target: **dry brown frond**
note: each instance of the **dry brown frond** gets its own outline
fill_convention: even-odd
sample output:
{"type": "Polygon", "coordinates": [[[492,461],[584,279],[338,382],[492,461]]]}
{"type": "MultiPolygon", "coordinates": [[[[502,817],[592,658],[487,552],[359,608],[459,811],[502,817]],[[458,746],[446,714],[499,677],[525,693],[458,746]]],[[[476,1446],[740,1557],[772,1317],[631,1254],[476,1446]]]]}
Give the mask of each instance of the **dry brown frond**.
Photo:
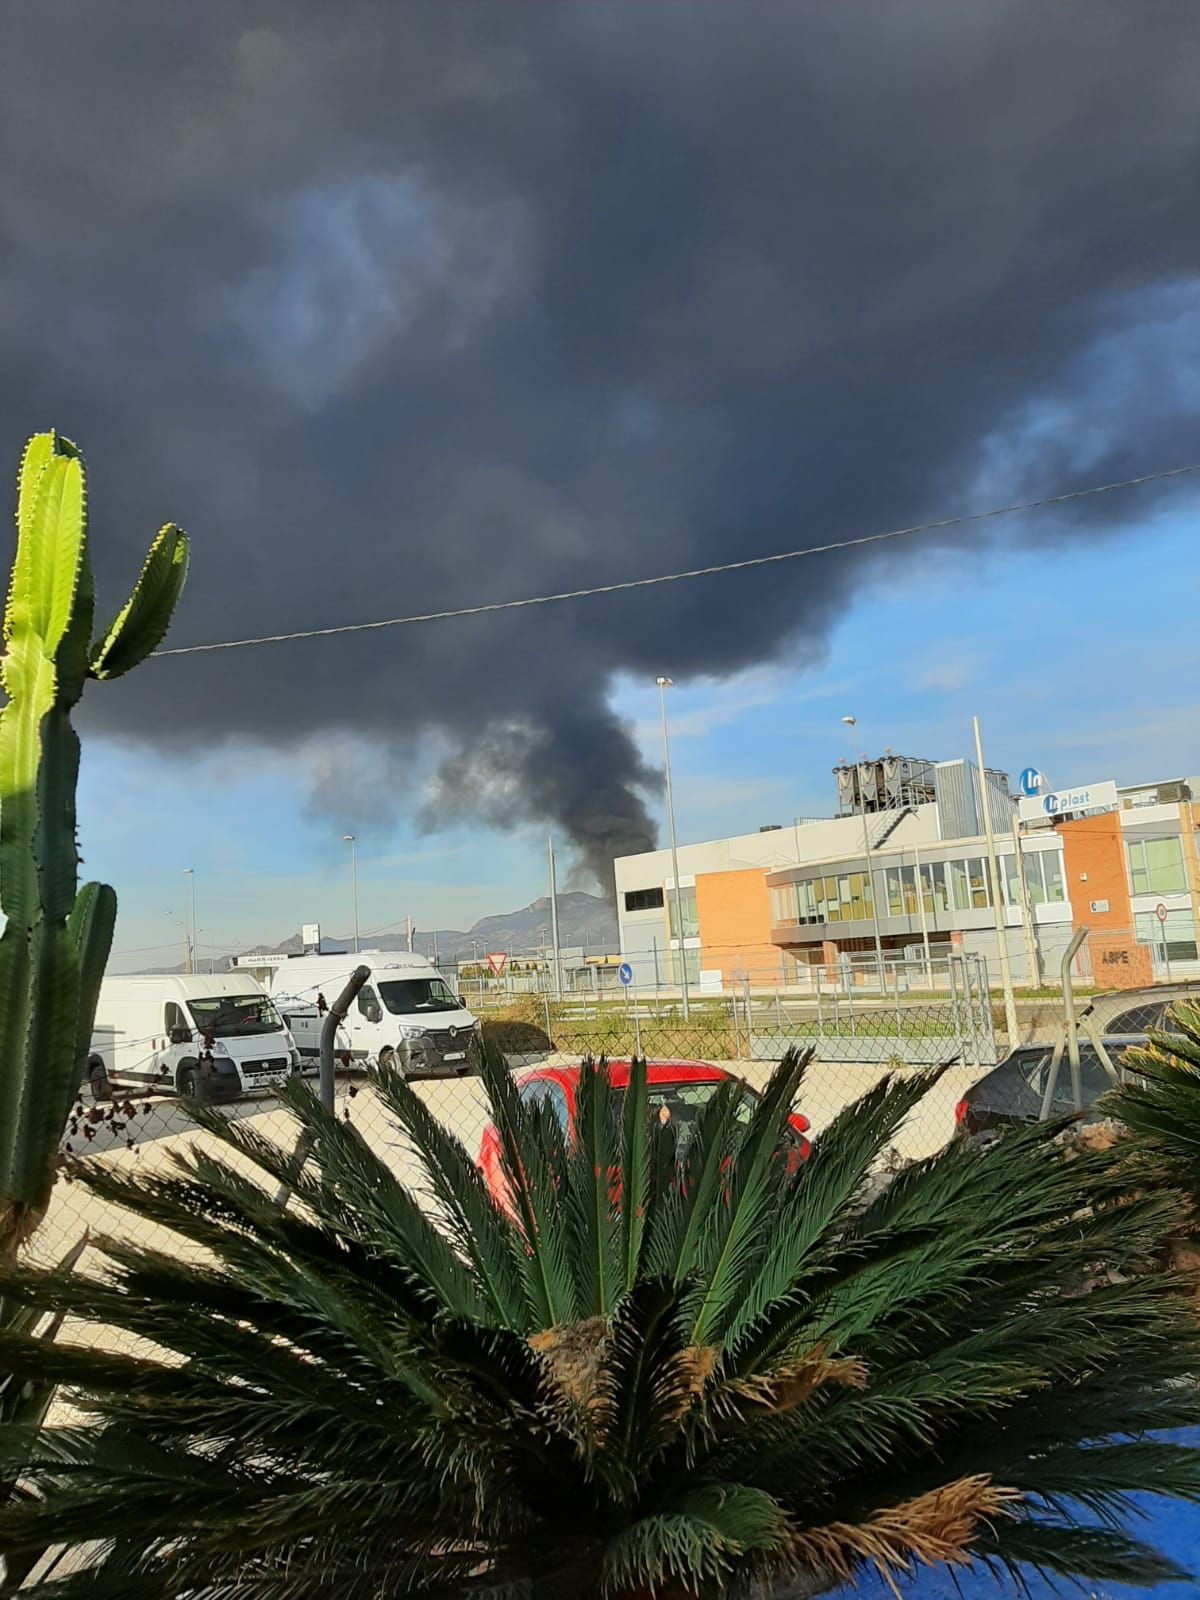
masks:
{"type": "Polygon", "coordinates": [[[827,1357],[823,1347],[816,1347],[798,1361],[772,1373],[734,1381],[729,1386],[730,1392],[750,1405],[778,1412],[790,1410],[803,1403],[819,1388],[831,1383],[859,1389],[866,1388],[868,1374],[866,1364],[856,1357],[827,1357]]]}
{"type": "Polygon", "coordinates": [[[858,1524],[837,1522],[796,1535],[791,1553],[801,1565],[831,1572],[842,1582],[851,1582],[857,1565],[871,1562],[897,1593],[891,1574],[896,1570],[907,1572],[916,1564],[963,1564],[970,1559],[970,1544],[981,1522],[1012,1513],[1023,1497],[1017,1490],[995,1486],[988,1475],[974,1475],[960,1479],[880,1511],[858,1524]]]}
{"type": "Polygon", "coordinates": [[[555,1382],[574,1403],[586,1409],[597,1404],[596,1387],[610,1330],[609,1319],[598,1316],[536,1332],[527,1339],[528,1347],[546,1363],[555,1382]]]}

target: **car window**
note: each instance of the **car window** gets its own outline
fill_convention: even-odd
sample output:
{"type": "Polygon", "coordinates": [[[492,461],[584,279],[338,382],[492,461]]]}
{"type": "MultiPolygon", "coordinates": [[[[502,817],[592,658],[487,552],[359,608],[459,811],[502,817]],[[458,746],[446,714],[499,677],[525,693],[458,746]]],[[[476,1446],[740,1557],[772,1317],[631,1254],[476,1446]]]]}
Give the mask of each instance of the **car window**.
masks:
{"type": "MultiPolygon", "coordinates": [[[[1083,1107],[1088,1108],[1114,1085],[1094,1049],[1081,1047],[1080,1054],[1080,1072],[1083,1107]]],[[[1072,1089],[1070,1064],[1064,1049],[1051,1110],[1054,1115],[1065,1114],[1075,1109],[1072,1089]]]]}
{"type": "Polygon", "coordinates": [[[1040,1094],[1044,1093],[1046,1082],[1046,1076],[1051,1058],[1051,1051],[1045,1051],[1040,1053],[1021,1056],[1016,1059],[1017,1069],[1029,1087],[1040,1094]]]}
{"type": "MultiPolygon", "coordinates": [[[[676,1129],[677,1143],[688,1138],[702,1107],[710,1101],[720,1084],[711,1082],[658,1083],[649,1085],[647,1097],[651,1115],[664,1125],[669,1123],[676,1129]]],[[[743,1126],[748,1122],[758,1102],[758,1096],[749,1087],[744,1087],[735,1104],[734,1116],[738,1125],[743,1126]]],[[[623,1090],[613,1097],[618,1107],[623,1101],[623,1090]]]]}
{"type": "Polygon", "coordinates": [[[165,1009],[165,1028],[168,1035],[180,1030],[187,1030],[190,1034],[191,1028],[180,1005],[174,1002],[167,1002],[165,1009]]]}
{"type": "Polygon", "coordinates": [[[1159,1001],[1139,1005],[1119,1014],[1108,1023],[1104,1031],[1113,1035],[1141,1034],[1162,1028],[1167,1002],[1159,1001]]]}
{"type": "Polygon", "coordinates": [[[560,1085],[550,1080],[541,1079],[533,1081],[522,1086],[519,1092],[520,1098],[525,1105],[534,1106],[548,1103],[553,1112],[564,1135],[569,1131],[569,1122],[566,1096],[560,1085]]]}

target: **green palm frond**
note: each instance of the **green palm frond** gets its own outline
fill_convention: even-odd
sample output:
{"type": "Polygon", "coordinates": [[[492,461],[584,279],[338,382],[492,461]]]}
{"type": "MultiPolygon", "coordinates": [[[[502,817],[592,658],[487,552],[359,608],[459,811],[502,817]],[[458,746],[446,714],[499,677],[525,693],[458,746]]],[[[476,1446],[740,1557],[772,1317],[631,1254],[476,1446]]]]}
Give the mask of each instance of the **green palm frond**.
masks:
{"type": "Polygon", "coordinates": [[[374,1089],[424,1171],[414,1190],[300,1083],[286,1094],[296,1126],[277,1143],[210,1110],[195,1113],[209,1137],[156,1174],[80,1162],[74,1176],[100,1199],[173,1234],[186,1248],[102,1238],[103,1274],[5,1267],[0,1287],[15,1315],[0,1343],[0,1369],[63,1384],[84,1424],[0,1427],[0,1474],[20,1472],[23,1492],[0,1512],[0,1544],[17,1559],[62,1540],[79,1569],[24,1590],[33,1600],[121,1594],[123,1600],[296,1600],[572,1595],[584,1600],[723,1595],[783,1572],[824,1588],[862,1569],[981,1558],[1003,1572],[1031,1564],[1071,1576],[1148,1581],[1170,1565],[1112,1526],[1137,1491],[1200,1497],[1198,1454],[1151,1435],[1200,1420],[1200,1345],[1186,1279],[1145,1268],[1188,1215],[1185,1199],[1147,1177],[1135,1144],[1082,1154],[1039,1125],[985,1151],[962,1142],[878,1185],[879,1156],[935,1078],[924,1074],[879,1085],[817,1138],[807,1162],[789,1161],[788,1111],[803,1088],[804,1057],[789,1055],[748,1117],[733,1083],[714,1093],[683,1138],[650,1114],[643,1063],[618,1093],[602,1060],[582,1071],[572,1140],[551,1115],[522,1105],[501,1060],[489,1053],[483,1068],[508,1191],[498,1204],[468,1154],[394,1071],[375,1072],[374,1089]],[[50,1315],[118,1330],[136,1355],[84,1340],[39,1347],[19,1320],[50,1315]],[[291,1156],[299,1135],[313,1153],[298,1176],[291,1156]],[[290,1174],[292,1202],[274,1198],[290,1174]]]}
{"type": "Polygon", "coordinates": [[[1173,1162],[1180,1180],[1200,1201],[1200,1005],[1180,1002],[1169,1008],[1163,1030],[1150,1033],[1148,1045],[1126,1050],[1121,1063],[1127,1075],[1122,1088],[1106,1098],[1105,1105],[1131,1129],[1147,1138],[1173,1162]]]}

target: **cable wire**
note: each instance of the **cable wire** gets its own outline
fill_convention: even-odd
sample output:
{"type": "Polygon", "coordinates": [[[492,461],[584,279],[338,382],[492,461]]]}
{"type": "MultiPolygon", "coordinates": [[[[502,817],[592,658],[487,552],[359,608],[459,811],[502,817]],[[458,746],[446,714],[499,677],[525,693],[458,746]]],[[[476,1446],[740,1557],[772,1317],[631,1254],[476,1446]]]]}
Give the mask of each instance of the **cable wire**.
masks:
{"type": "Polygon", "coordinates": [[[181,656],[333,636],[462,618],[563,602],[723,574],[852,549],[934,531],[976,524],[987,520],[1033,511],[1196,473],[1200,462],[1119,481],[972,513],[967,513],[820,545],[690,569],[549,594],[391,618],[162,649],[152,652],[154,658],[181,656]]]}

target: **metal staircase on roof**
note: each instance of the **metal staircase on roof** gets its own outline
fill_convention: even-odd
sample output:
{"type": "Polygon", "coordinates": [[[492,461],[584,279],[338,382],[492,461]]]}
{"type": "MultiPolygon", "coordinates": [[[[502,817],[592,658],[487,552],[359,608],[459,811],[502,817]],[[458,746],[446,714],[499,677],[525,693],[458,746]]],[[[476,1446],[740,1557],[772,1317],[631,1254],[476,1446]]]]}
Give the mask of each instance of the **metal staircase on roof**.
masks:
{"type": "Polygon", "coordinates": [[[872,850],[879,848],[894,832],[904,817],[915,814],[915,806],[906,804],[881,811],[873,814],[868,833],[872,850]]]}

